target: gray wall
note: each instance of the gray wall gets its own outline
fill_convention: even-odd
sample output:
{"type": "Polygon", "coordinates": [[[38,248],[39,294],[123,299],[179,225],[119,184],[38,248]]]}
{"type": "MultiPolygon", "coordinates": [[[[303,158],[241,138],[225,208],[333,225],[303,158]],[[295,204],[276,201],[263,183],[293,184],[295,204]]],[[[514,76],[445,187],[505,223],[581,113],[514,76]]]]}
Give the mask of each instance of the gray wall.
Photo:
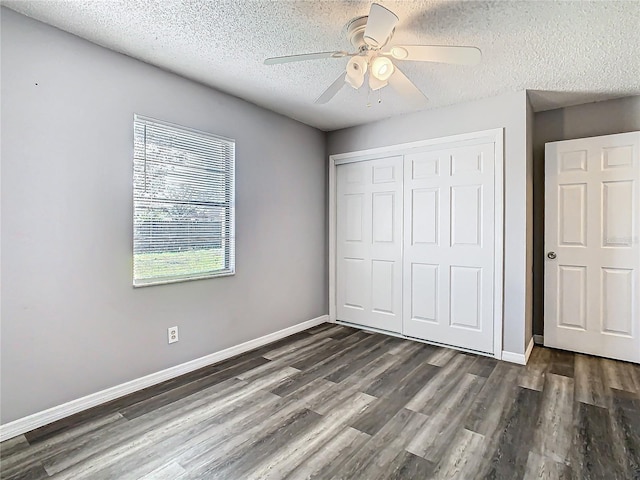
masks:
{"type": "Polygon", "coordinates": [[[411,114],[328,133],[328,154],[334,154],[362,150],[372,148],[495,128],[505,127],[505,256],[504,319],[503,350],[515,353],[524,353],[525,342],[531,335],[530,330],[525,333],[527,312],[526,286],[532,269],[527,270],[527,250],[531,248],[531,244],[527,245],[527,188],[530,183],[527,179],[526,109],[527,105],[526,93],[523,91],[463,104],[411,114]]]}
{"type": "Polygon", "coordinates": [[[544,195],[544,153],[545,143],[556,141],[636,131],[640,131],[640,95],[618,99],[581,105],[536,113],[534,124],[534,281],[533,289],[534,297],[534,333],[542,336],[544,323],[543,315],[544,303],[544,195]]]}
{"type": "Polygon", "coordinates": [[[95,45],[2,8],[1,28],[2,214],[1,398],[3,423],[211,353],[327,313],[326,176],[325,133],[95,45]],[[236,276],[137,289],[132,289],[132,160],[134,112],[236,139],[237,272],[236,276]],[[180,342],[167,346],[166,328],[177,324],[180,329],[180,342]]]}

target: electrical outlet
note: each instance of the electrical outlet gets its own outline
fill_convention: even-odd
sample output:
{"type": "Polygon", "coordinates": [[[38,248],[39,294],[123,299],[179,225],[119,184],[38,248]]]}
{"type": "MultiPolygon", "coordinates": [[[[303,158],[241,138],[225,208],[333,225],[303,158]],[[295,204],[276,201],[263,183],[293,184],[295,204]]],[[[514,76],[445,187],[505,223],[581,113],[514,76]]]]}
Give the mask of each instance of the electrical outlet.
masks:
{"type": "Polygon", "coordinates": [[[178,342],[179,339],[178,334],[178,328],[179,327],[176,326],[168,328],[168,342],[169,344],[173,343],[178,342]]]}

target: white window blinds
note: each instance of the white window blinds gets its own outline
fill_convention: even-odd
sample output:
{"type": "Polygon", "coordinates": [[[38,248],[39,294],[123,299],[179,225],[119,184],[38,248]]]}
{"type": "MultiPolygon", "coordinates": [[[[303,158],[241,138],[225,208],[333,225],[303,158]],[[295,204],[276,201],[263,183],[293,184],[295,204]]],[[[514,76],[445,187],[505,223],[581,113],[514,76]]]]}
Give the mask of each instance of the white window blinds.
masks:
{"type": "Polygon", "coordinates": [[[235,141],[210,134],[135,115],[134,120],[134,238],[133,253],[134,287],[233,274],[235,269],[234,206],[234,175],[235,141]]]}

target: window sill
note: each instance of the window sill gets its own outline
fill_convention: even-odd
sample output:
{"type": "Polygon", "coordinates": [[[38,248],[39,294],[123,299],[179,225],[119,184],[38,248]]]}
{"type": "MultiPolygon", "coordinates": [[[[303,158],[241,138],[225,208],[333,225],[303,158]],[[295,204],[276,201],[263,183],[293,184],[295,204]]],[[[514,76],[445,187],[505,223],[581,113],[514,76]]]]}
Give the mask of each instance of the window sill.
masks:
{"type": "Polygon", "coordinates": [[[177,278],[156,279],[145,281],[142,283],[134,283],[133,286],[135,288],[139,288],[152,286],[186,282],[191,281],[231,276],[235,275],[235,270],[231,271],[225,271],[218,273],[205,274],[200,276],[181,277],[177,278]]]}

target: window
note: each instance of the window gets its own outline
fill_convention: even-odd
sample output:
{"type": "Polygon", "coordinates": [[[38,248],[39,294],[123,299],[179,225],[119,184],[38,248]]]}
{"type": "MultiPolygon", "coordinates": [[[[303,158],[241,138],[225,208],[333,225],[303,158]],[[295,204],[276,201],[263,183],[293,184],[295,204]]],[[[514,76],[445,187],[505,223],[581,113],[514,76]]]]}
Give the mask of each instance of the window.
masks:
{"type": "Polygon", "coordinates": [[[210,134],[135,115],[134,120],[134,198],[133,286],[142,286],[234,274],[235,269],[234,206],[234,175],[235,141],[210,134]]]}

